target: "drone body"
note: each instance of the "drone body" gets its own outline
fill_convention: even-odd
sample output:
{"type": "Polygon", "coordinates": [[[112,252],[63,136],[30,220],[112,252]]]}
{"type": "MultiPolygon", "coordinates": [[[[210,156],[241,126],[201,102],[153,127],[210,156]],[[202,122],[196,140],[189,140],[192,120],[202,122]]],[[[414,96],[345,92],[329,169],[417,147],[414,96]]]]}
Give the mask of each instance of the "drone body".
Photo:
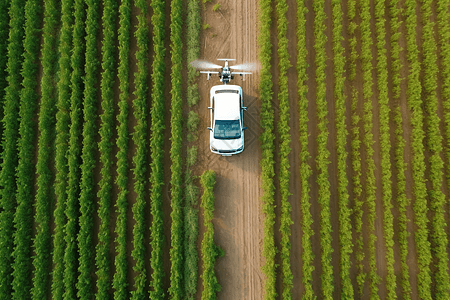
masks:
{"type": "Polygon", "coordinates": [[[234,79],[234,75],[238,75],[243,76],[243,80],[245,80],[245,75],[252,74],[251,72],[231,71],[235,69],[242,70],[247,70],[254,69],[254,64],[244,64],[232,66],[229,66],[228,61],[235,61],[235,59],[217,59],[220,61],[224,61],[225,65],[224,67],[210,63],[206,61],[197,60],[190,63],[195,67],[203,69],[221,69],[221,71],[199,71],[201,73],[207,74],[207,81],[212,74],[217,74],[221,82],[225,85],[230,82],[230,80],[234,79]]]}

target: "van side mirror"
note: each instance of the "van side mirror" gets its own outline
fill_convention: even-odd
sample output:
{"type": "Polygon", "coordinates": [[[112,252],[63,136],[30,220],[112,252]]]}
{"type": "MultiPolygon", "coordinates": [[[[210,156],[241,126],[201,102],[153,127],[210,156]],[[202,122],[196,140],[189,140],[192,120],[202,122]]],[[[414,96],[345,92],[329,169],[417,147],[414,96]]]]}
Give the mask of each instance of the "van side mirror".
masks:
{"type": "Polygon", "coordinates": [[[243,131],[247,129],[247,127],[243,127],[242,129],[243,131]]]}
{"type": "Polygon", "coordinates": [[[212,128],[210,127],[206,128],[211,131],[212,131],[212,128]]]}
{"type": "Polygon", "coordinates": [[[208,109],[212,109],[212,107],[208,107],[208,109]]]}
{"type": "Polygon", "coordinates": [[[243,107],[243,110],[246,111],[247,111],[247,107],[243,107]]]}

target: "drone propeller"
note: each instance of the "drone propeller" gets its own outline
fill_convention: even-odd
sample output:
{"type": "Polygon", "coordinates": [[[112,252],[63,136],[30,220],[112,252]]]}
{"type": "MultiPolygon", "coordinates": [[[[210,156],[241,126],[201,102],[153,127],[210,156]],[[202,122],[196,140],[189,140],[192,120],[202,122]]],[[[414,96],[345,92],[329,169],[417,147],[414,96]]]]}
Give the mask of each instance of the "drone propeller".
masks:
{"type": "Polygon", "coordinates": [[[255,71],[256,69],[256,64],[254,63],[245,63],[238,65],[230,66],[230,69],[238,70],[251,71],[255,71]]]}
{"type": "Polygon", "coordinates": [[[195,60],[190,63],[193,67],[197,68],[206,69],[221,69],[222,67],[222,66],[211,63],[207,61],[201,60],[195,60]]]}
{"type": "Polygon", "coordinates": [[[235,61],[235,59],[223,58],[219,59],[216,60],[223,61],[235,61]]]}

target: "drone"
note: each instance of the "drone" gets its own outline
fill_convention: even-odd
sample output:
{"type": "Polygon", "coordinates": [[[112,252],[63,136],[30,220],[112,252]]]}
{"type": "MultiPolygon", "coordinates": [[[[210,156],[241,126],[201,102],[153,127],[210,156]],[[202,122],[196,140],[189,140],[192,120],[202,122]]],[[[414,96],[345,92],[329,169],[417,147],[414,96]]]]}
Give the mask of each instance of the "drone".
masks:
{"type": "Polygon", "coordinates": [[[255,65],[250,63],[231,66],[227,65],[229,61],[235,61],[235,59],[217,59],[220,61],[224,61],[225,65],[224,67],[206,61],[200,60],[196,60],[190,63],[192,66],[198,69],[221,69],[221,71],[200,71],[200,73],[207,74],[207,80],[209,80],[210,76],[214,74],[218,75],[221,82],[225,85],[233,79],[234,79],[234,75],[239,75],[244,78],[241,79],[245,81],[245,75],[253,74],[251,72],[231,71],[232,70],[255,70],[255,65]]]}

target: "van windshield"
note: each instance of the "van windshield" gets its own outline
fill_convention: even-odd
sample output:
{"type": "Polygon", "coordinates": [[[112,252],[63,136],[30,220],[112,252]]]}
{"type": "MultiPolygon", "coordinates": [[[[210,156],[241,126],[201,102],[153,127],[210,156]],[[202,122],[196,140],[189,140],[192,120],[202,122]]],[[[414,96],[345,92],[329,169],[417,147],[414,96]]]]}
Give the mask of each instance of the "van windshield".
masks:
{"type": "Polygon", "coordinates": [[[214,138],[217,139],[234,139],[239,138],[241,137],[241,133],[239,120],[216,120],[215,123],[214,134],[214,138]]]}

